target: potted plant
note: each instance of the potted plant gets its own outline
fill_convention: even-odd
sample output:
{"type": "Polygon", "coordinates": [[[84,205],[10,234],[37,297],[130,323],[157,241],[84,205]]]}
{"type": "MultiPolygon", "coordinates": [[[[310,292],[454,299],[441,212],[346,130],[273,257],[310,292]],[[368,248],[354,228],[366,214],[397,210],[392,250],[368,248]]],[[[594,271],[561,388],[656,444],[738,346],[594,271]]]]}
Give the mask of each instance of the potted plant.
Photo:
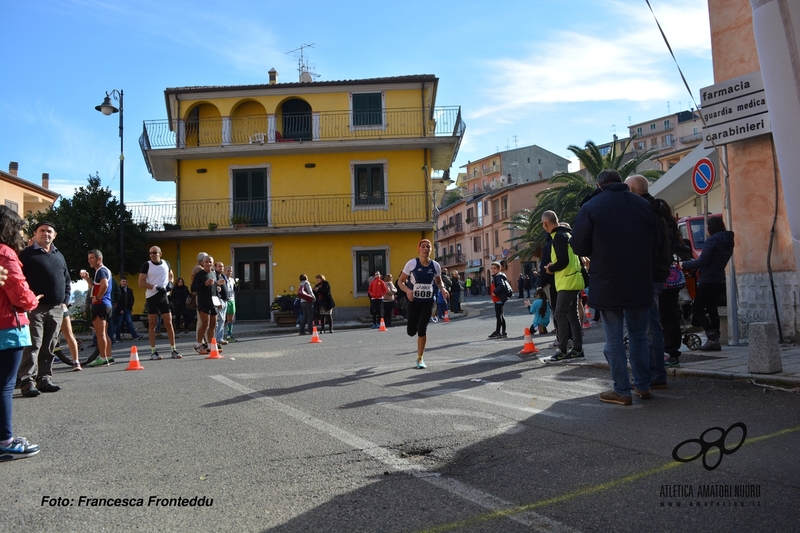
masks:
{"type": "Polygon", "coordinates": [[[174,224],[164,223],[163,226],[165,231],[176,230],[180,230],[182,225],[178,224],[174,224]]]}
{"type": "Polygon", "coordinates": [[[214,231],[218,228],[218,224],[214,223],[209,223],[208,226],[208,230],[213,232],[214,231]]]}
{"type": "Polygon", "coordinates": [[[235,213],[231,218],[231,224],[237,229],[243,228],[248,225],[250,221],[250,217],[244,214],[240,213],[235,213]]]}

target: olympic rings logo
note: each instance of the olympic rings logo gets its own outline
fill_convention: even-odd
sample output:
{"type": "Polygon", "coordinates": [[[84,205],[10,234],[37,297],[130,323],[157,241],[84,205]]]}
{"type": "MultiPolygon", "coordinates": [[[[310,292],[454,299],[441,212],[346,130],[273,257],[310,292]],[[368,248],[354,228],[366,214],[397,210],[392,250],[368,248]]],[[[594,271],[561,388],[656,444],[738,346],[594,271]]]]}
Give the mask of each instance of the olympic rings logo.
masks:
{"type": "Polygon", "coordinates": [[[741,422],[732,424],[726,431],[719,427],[712,427],[703,432],[698,439],[690,439],[683,442],[678,445],[673,449],[672,456],[675,461],[684,463],[693,461],[702,456],[702,462],[705,469],[709,471],[716,469],[722,461],[723,456],[736,452],[744,443],[746,439],[747,431],[746,425],[741,422]],[[736,446],[731,449],[725,448],[725,441],[729,433],[736,428],[740,428],[742,432],[741,439],[736,446]],[[700,451],[697,454],[690,457],[680,457],[679,451],[684,445],[697,443],[700,447],[700,451]],[[707,461],[707,454],[716,448],[719,452],[718,459],[713,465],[709,465],[707,461]],[[708,441],[704,438],[707,434],[714,431],[720,432],[720,437],[714,441],[708,441]]]}

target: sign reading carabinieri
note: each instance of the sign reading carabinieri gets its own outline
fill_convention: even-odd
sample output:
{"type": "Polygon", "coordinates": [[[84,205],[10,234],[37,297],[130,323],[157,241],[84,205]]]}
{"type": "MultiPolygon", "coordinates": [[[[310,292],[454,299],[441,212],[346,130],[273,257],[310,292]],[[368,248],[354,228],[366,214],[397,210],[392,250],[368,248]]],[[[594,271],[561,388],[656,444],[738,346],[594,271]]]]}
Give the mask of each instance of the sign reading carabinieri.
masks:
{"type": "Polygon", "coordinates": [[[704,88],[700,90],[702,105],[701,111],[706,127],[704,134],[704,148],[709,148],[771,132],[771,127],[761,73],[759,71],[704,88]]]}

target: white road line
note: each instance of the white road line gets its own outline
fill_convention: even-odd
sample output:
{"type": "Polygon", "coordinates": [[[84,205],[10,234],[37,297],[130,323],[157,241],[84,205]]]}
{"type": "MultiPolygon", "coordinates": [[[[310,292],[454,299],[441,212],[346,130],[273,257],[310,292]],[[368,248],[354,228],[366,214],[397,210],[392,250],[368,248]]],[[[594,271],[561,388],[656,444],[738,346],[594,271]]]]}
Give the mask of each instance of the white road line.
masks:
{"type": "MultiPolygon", "coordinates": [[[[241,393],[245,394],[298,421],[339,440],[368,455],[397,471],[409,474],[434,486],[491,511],[497,511],[514,507],[514,504],[453,479],[446,478],[437,473],[429,472],[420,466],[397,456],[395,453],[367,440],[310,415],[296,408],[284,404],[220,375],[216,375],[211,378],[241,393]]],[[[551,533],[569,533],[577,531],[568,526],[533,512],[524,512],[509,516],[510,519],[539,531],[551,533]]]]}
{"type": "Polygon", "coordinates": [[[537,414],[567,420],[575,420],[578,418],[573,416],[546,410],[550,408],[542,409],[512,404],[471,395],[463,393],[459,393],[458,396],[467,399],[492,405],[503,408],[521,411],[528,413],[537,414]]]}

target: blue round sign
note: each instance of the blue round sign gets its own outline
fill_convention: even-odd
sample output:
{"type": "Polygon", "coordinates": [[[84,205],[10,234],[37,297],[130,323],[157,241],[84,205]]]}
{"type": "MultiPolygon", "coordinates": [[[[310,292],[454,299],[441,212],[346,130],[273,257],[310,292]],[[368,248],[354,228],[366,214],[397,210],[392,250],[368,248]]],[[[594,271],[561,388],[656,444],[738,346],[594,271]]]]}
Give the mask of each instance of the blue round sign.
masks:
{"type": "Polygon", "coordinates": [[[695,191],[699,195],[705,195],[710,191],[714,183],[715,177],[715,169],[712,161],[707,158],[702,158],[694,166],[692,174],[692,185],[695,191]]]}

